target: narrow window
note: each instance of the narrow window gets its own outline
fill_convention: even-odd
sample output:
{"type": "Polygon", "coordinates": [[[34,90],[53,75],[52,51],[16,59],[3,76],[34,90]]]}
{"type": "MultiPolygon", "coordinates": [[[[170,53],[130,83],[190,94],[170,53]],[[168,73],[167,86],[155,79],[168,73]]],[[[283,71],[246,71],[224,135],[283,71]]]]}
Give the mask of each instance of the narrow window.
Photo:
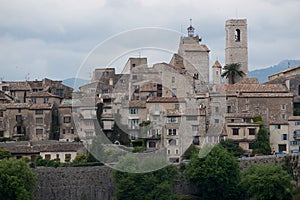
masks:
{"type": "Polygon", "coordinates": [[[236,29],[235,34],[235,41],[238,42],[240,41],[240,30],[238,29],[236,29]]]}
{"type": "Polygon", "coordinates": [[[239,135],[239,129],[237,128],[233,128],[232,131],[233,135],[239,135]]]}

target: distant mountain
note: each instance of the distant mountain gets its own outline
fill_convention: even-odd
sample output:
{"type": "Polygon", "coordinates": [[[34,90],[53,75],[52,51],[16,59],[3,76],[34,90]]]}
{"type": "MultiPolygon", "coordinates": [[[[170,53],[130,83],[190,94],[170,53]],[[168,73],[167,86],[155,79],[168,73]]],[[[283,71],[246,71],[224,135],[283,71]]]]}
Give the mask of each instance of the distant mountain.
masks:
{"type": "Polygon", "coordinates": [[[279,63],[279,64],[269,67],[257,70],[249,71],[249,77],[254,78],[258,78],[259,82],[259,83],[263,83],[267,81],[268,81],[268,76],[270,76],[271,75],[287,69],[293,67],[300,66],[300,60],[284,60],[279,63]]]}
{"type": "Polygon", "coordinates": [[[72,87],[75,91],[79,89],[79,87],[85,84],[89,83],[89,80],[82,79],[78,78],[69,78],[64,80],[63,79],[62,83],[67,86],[72,87]]]}

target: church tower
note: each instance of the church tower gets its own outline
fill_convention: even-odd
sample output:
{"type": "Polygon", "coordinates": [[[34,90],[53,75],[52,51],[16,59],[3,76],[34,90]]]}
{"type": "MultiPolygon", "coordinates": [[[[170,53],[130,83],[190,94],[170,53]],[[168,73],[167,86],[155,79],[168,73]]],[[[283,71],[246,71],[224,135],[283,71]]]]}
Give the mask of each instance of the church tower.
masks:
{"type": "Polygon", "coordinates": [[[212,70],[213,84],[221,84],[221,79],[222,79],[221,75],[222,71],[222,67],[218,60],[217,59],[212,67],[212,70]]]}
{"type": "Polygon", "coordinates": [[[182,58],[184,69],[186,69],[190,74],[194,74],[196,78],[197,79],[203,83],[207,84],[209,80],[209,54],[210,50],[208,48],[205,44],[201,44],[201,39],[198,35],[194,35],[195,28],[192,26],[191,19],[190,21],[190,25],[187,29],[188,35],[186,36],[181,37],[178,51],[178,55],[182,58]]]}
{"type": "MultiPolygon", "coordinates": [[[[247,32],[247,19],[230,19],[226,21],[225,29],[226,31],[226,36],[225,57],[225,64],[240,63],[241,65],[241,69],[245,74],[244,78],[248,77],[248,53],[247,32]]],[[[237,77],[236,78],[236,82],[240,81],[243,78],[237,77]]]]}

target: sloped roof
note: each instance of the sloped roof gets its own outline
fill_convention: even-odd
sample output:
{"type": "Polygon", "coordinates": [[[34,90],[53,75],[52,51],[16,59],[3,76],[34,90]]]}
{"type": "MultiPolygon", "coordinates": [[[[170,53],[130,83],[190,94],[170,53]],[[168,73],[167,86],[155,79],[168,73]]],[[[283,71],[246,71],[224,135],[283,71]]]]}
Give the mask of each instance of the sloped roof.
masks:
{"type": "Polygon", "coordinates": [[[14,154],[21,153],[30,153],[51,152],[76,152],[84,148],[83,144],[82,143],[64,142],[53,141],[49,142],[4,142],[0,143],[0,147],[7,149],[14,154]]]}
{"type": "Polygon", "coordinates": [[[222,65],[218,62],[220,61],[216,60],[213,66],[213,67],[222,68],[222,65]]]}
{"type": "Polygon", "coordinates": [[[149,103],[175,103],[184,102],[186,101],[182,98],[170,97],[149,97],[146,102],[149,103]]]}
{"type": "Polygon", "coordinates": [[[43,92],[32,92],[27,95],[27,97],[51,97],[58,98],[62,98],[62,97],[52,94],[51,93],[42,91],[43,92]]]}

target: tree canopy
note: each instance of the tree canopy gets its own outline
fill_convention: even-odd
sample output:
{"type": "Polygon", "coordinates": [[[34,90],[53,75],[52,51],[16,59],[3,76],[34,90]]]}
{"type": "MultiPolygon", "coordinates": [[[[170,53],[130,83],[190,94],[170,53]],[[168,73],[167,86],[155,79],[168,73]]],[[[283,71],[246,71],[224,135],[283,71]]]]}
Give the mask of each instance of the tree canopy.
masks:
{"type": "Polygon", "coordinates": [[[226,149],[234,156],[239,156],[244,154],[244,150],[241,147],[234,143],[234,141],[232,140],[226,139],[228,140],[221,141],[220,144],[226,149]]]}
{"type": "Polygon", "coordinates": [[[236,158],[230,153],[220,145],[215,145],[211,150],[206,157],[202,157],[197,154],[194,154],[190,162],[186,167],[186,171],[185,172],[188,179],[191,183],[196,185],[199,191],[200,199],[232,199],[240,199],[239,194],[239,190],[238,186],[240,179],[240,171],[238,162],[236,158]]]}
{"type": "Polygon", "coordinates": [[[2,159],[4,160],[0,160],[0,186],[1,190],[0,195],[0,199],[9,199],[24,200],[28,200],[32,199],[36,181],[36,176],[29,167],[27,163],[22,159],[17,160],[15,159],[2,159]]]}
{"type": "Polygon", "coordinates": [[[147,173],[129,173],[117,171],[114,171],[113,176],[114,180],[116,184],[116,199],[129,200],[142,200],[140,199],[149,200],[158,199],[171,200],[178,199],[178,197],[173,191],[174,186],[178,178],[178,171],[176,167],[172,165],[166,167],[159,170],[147,173]]]}
{"type": "Polygon", "coordinates": [[[267,155],[271,154],[271,149],[270,145],[269,138],[267,131],[267,129],[263,126],[265,125],[261,125],[258,132],[256,140],[254,143],[253,153],[261,153],[265,155],[267,155]]]}
{"type": "Polygon", "coordinates": [[[236,77],[242,77],[246,74],[241,70],[240,71],[241,65],[240,63],[230,63],[232,64],[228,64],[224,66],[224,70],[225,70],[222,74],[221,76],[226,78],[228,79],[230,84],[234,84],[236,81],[236,77]]]}
{"type": "Polygon", "coordinates": [[[240,185],[245,192],[247,198],[254,198],[258,200],[266,200],[270,199],[283,200],[288,200],[292,199],[294,188],[291,182],[291,176],[284,170],[283,170],[281,166],[266,164],[254,164],[242,173],[242,176],[240,185]]]}

